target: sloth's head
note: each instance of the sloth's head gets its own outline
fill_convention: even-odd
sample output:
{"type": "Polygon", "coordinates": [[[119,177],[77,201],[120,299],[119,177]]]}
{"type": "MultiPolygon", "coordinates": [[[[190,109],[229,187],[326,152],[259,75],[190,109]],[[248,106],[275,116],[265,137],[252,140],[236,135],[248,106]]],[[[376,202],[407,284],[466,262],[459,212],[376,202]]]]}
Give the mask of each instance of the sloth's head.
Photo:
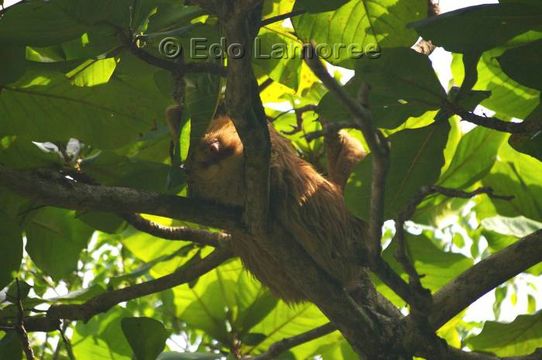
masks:
{"type": "Polygon", "coordinates": [[[231,119],[226,116],[219,116],[212,121],[206,133],[199,143],[191,150],[187,165],[189,190],[190,196],[207,199],[228,205],[244,205],[243,146],[231,119]]]}

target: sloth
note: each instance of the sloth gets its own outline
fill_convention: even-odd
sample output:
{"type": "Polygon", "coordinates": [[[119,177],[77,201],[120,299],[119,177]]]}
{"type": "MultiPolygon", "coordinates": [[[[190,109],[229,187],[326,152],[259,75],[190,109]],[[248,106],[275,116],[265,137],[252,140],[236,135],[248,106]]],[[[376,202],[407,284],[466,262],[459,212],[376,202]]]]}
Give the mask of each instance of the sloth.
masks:
{"type": "MultiPolygon", "coordinates": [[[[345,288],[354,288],[363,271],[363,257],[365,252],[363,242],[367,237],[367,224],[350,214],[345,205],[342,189],[352,168],[364,155],[360,144],[343,131],[327,137],[328,149],[329,180],[317,172],[312,165],[299,157],[290,142],[268,124],[271,142],[269,230],[267,234],[276,246],[297,247],[311,259],[310,263],[345,288]]],[[[201,140],[193,145],[186,165],[188,176],[189,196],[231,206],[243,206],[245,197],[243,145],[232,121],[227,115],[218,115],[213,119],[201,140]]],[[[239,256],[247,269],[277,296],[290,303],[307,300],[297,269],[284,260],[271,257],[257,238],[237,229],[229,229],[232,234],[232,247],[235,255],[239,256]]]]}

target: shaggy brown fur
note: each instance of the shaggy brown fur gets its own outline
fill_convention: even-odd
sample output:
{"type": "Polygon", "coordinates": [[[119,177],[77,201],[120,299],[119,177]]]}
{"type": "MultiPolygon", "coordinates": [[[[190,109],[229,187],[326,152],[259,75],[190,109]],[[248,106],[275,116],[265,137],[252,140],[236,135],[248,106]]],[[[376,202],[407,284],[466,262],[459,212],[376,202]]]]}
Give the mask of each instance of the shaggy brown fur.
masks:
{"type": "MultiPolygon", "coordinates": [[[[270,217],[271,229],[269,235],[278,246],[300,246],[312,259],[315,266],[346,287],[354,286],[361,273],[360,260],[362,253],[360,244],[366,236],[366,227],[364,223],[350,215],[346,208],[340,187],[324,178],[307,162],[299,158],[289,142],[269,126],[272,148],[270,167],[270,217]]],[[[188,163],[190,195],[224,204],[243,206],[245,194],[243,170],[243,146],[231,120],[225,116],[218,116],[210,125],[204,137],[192,152],[188,163]]],[[[234,233],[232,239],[234,251],[242,260],[247,268],[276,295],[291,303],[307,299],[297,283],[299,277],[289,271],[290,266],[280,259],[273,259],[260,244],[245,233],[234,233]]]]}

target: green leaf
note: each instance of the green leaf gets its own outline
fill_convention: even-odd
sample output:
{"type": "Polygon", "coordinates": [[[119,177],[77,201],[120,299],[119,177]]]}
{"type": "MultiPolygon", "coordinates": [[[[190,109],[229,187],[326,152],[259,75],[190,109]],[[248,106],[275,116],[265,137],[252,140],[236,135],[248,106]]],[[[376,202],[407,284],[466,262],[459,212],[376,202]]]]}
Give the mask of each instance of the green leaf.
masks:
{"type": "Polygon", "coordinates": [[[539,90],[542,90],[542,75],[540,71],[542,64],[542,39],[534,42],[508,50],[497,59],[500,65],[506,74],[523,85],[539,90]]]}
{"type": "Polygon", "coordinates": [[[182,182],[171,189],[167,189],[167,180],[168,176],[172,170],[171,167],[161,163],[150,161],[140,160],[118,155],[114,152],[104,151],[98,155],[87,160],[82,161],[81,168],[92,178],[102,184],[107,185],[122,186],[135,188],[152,191],[175,193],[180,190],[181,186],[185,182],[185,178],[180,169],[175,169],[179,174],[182,182]],[[115,168],[115,172],[110,170],[115,168]]]}
{"type": "Polygon", "coordinates": [[[106,290],[103,286],[99,285],[92,285],[92,286],[73,291],[65,295],[57,297],[47,299],[52,302],[58,303],[69,304],[81,304],[89,300],[94,297],[106,292],[106,290]]]}
{"type": "Polygon", "coordinates": [[[542,102],[533,112],[526,117],[523,123],[527,129],[532,129],[525,133],[520,133],[512,134],[509,139],[509,145],[519,152],[530,155],[542,162],[542,102]]]}
{"type": "Polygon", "coordinates": [[[522,215],[536,221],[542,221],[542,187],[540,183],[540,175],[542,172],[542,163],[530,156],[519,153],[514,150],[504,142],[499,151],[499,161],[496,162],[490,173],[482,180],[484,185],[492,187],[495,193],[505,195],[513,195],[514,199],[508,201],[500,200],[495,200],[494,203],[499,214],[508,217],[514,217],[522,215]]]}
{"type": "Polygon", "coordinates": [[[242,343],[246,345],[257,345],[265,340],[268,337],[264,334],[258,333],[249,333],[241,337],[241,339],[242,343]]]}
{"type": "MultiPolygon", "coordinates": [[[[422,116],[426,111],[439,109],[442,102],[447,96],[436,75],[427,56],[420,54],[409,48],[391,48],[384,51],[379,59],[363,59],[357,63],[356,76],[347,83],[345,89],[351,96],[356,97],[362,84],[366,83],[370,86],[369,101],[371,112],[377,127],[393,129],[405,122],[408,118],[422,116]]],[[[330,121],[351,121],[351,115],[333,93],[329,92],[322,99],[319,105],[319,113],[326,119],[330,121]]]]}
{"type": "Polygon", "coordinates": [[[21,342],[17,334],[13,331],[5,333],[0,342],[0,358],[4,360],[23,360],[23,355],[22,351],[21,342]]]}
{"type": "MultiPolygon", "coordinates": [[[[481,105],[496,112],[500,118],[510,118],[514,117],[523,119],[533,111],[539,103],[540,92],[535,90],[521,85],[506,75],[499,65],[496,58],[503,52],[499,48],[497,50],[486,51],[482,56],[477,66],[478,80],[474,88],[474,90],[490,91],[492,96],[482,101],[481,105]]],[[[461,57],[456,55],[452,65],[452,70],[455,82],[459,81],[463,76],[463,67],[459,61],[461,57]]]]}
{"type": "Polygon", "coordinates": [[[264,31],[259,34],[254,43],[254,63],[263,74],[268,75],[271,79],[287,86],[292,89],[297,89],[299,81],[301,65],[301,58],[295,54],[301,54],[301,44],[297,43],[287,36],[282,36],[276,33],[264,31]]]}
{"type": "Polygon", "coordinates": [[[162,352],[169,334],[161,322],[147,317],[131,317],[122,319],[121,324],[123,332],[127,339],[132,349],[137,360],[155,360],[158,355],[162,352]]]}
{"type": "Polygon", "coordinates": [[[503,356],[526,355],[532,352],[539,347],[542,341],[542,311],[532,315],[520,315],[515,320],[510,323],[500,323],[492,321],[486,322],[482,331],[480,334],[466,339],[467,345],[472,349],[478,351],[485,351],[494,353],[498,356],[503,356]]]}
{"type": "Polygon", "coordinates": [[[0,97],[0,112],[5,115],[0,123],[0,133],[19,136],[34,141],[59,141],[64,142],[73,137],[85,143],[102,148],[115,148],[134,141],[143,133],[151,129],[153,118],[161,118],[167,102],[155,87],[151,71],[149,75],[149,67],[139,60],[131,59],[137,63],[128,68],[131,55],[122,56],[121,62],[117,68],[117,76],[112,78],[107,84],[84,88],[73,86],[60,70],[59,66],[54,64],[34,64],[17,83],[4,87],[0,97]],[[138,71],[144,75],[136,75],[138,71]]]}
{"type": "Polygon", "coordinates": [[[2,59],[3,63],[0,69],[0,84],[5,85],[14,82],[21,77],[24,73],[26,68],[25,53],[25,47],[20,45],[10,46],[3,45],[0,49],[0,58],[2,59]]]}
{"type": "Polygon", "coordinates": [[[172,1],[167,1],[159,0],[157,3],[157,9],[156,13],[152,14],[149,19],[149,23],[146,32],[151,33],[164,31],[179,27],[186,24],[189,24],[191,20],[206,13],[198,6],[185,6],[182,2],[172,1]]]}
{"type": "Polygon", "coordinates": [[[350,0],[330,0],[323,2],[317,2],[309,0],[297,0],[296,3],[296,7],[304,10],[310,13],[314,13],[330,11],[335,10],[347,3],[350,0]]]}
{"type": "Polygon", "coordinates": [[[185,104],[189,114],[191,123],[190,134],[190,144],[200,140],[208,126],[216,110],[219,100],[221,81],[219,76],[208,74],[190,74],[185,77],[186,84],[185,93],[185,104]]]}
{"type": "Polygon", "coordinates": [[[130,346],[126,338],[123,334],[121,323],[122,319],[131,315],[129,311],[125,308],[116,307],[109,312],[92,317],[87,323],[79,322],[76,324],[71,341],[75,357],[82,360],[133,360],[130,346]]]}
{"type": "Polygon", "coordinates": [[[124,220],[118,216],[111,213],[91,211],[91,212],[77,212],[77,218],[86,224],[95,229],[103,232],[111,234],[116,233],[120,230],[121,226],[124,224],[124,220]]]}
{"type": "Polygon", "coordinates": [[[106,58],[104,59],[90,59],[84,62],[68,73],[66,75],[71,81],[73,85],[82,87],[87,86],[94,86],[107,83],[112,75],[116,67],[116,62],[115,58],[106,58]]]}
{"type": "Polygon", "coordinates": [[[21,264],[23,246],[21,229],[15,220],[11,218],[0,209],[0,289],[3,288],[13,280],[13,274],[18,271],[21,264]]]}
{"type": "MultiPolygon", "coordinates": [[[[292,306],[288,305],[281,301],[265,319],[252,328],[251,332],[256,333],[267,334],[267,338],[256,346],[247,348],[255,354],[268,350],[269,346],[274,343],[285,338],[297,335],[322,325],[328,321],[326,317],[313,305],[308,303],[292,306]]],[[[330,334],[316,341],[291,349],[296,359],[309,359],[316,349],[325,342],[336,342],[337,340],[334,334],[330,334]]],[[[287,360],[292,357],[286,357],[287,360]]]]}
{"type": "MultiPolygon", "coordinates": [[[[444,161],[443,151],[447,141],[450,124],[446,121],[440,121],[424,128],[403,130],[390,136],[389,140],[391,144],[390,157],[390,163],[385,190],[385,217],[389,219],[394,217],[419,190],[422,186],[434,184],[438,178],[444,161]]],[[[357,165],[345,189],[345,197],[347,205],[354,214],[368,220],[371,182],[372,174],[372,155],[369,155],[366,159],[357,165]]]]}
{"type": "Polygon", "coordinates": [[[409,27],[414,28],[420,36],[431,41],[438,46],[443,46],[447,51],[458,53],[481,52],[503,44],[515,36],[532,29],[540,29],[540,19],[542,15],[542,8],[522,3],[507,3],[503,4],[488,4],[469,7],[457,10],[409,24],[409,27]]]}
{"type": "Polygon", "coordinates": [[[82,23],[65,12],[64,6],[66,1],[53,0],[46,2],[20,2],[12,6],[3,16],[0,22],[0,42],[4,44],[39,46],[46,46],[55,44],[78,37],[89,28],[86,24],[82,23]]]}
{"type": "Polygon", "coordinates": [[[93,230],[83,223],[73,217],[73,211],[67,211],[62,209],[47,207],[34,212],[31,218],[25,227],[27,238],[26,250],[36,265],[55,280],[59,280],[75,270],[80,253],[86,246],[89,240],[93,230]]]}
{"type": "Polygon", "coordinates": [[[477,127],[462,137],[448,168],[439,178],[438,184],[445,187],[460,189],[465,189],[471,186],[488,174],[495,162],[499,148],[506,137],[504,133],[481,127],[477,127]]]}
{"type": "MultiPolygon", "coordinates": [[[[371,56],[379,53],[381,48],[404,46],[411,46],[417,39],[415,32],[406,29],[407,22],[425,17],[427,9],[427,2],[419,0],[351,0],[336,10],[320,13],[308,13],[292,18],[292,22],[297,35],[304,43],[313,41],[321,47],[320,55],[327,61],[349,67],[353,67],[358,59],[366,55],[371,56]]],[[[303,4],[296,2],[294,9],[303,9],[303,4]]],[[[324,4],[329,2],[313,2],[317,4],[324,4]]]]}
{"type": "MultiPolygon", "coordinates": [[[[425,235],[412,235],[407,233],[406,239],[407,251],[412,260],[418,274],[423,275],[421,279],[423,286],[434,292],[439,289],[460,274],[472,266],[473,261],[463,255],[445,251],[439,248],[425,235]]],[[[384,259],[390,264],[393,269],[399,273],[404,273],[402,266],[394,259],[394,253],[397,249],[397,243],[393,242],[383,252],[384,259]]]]}
{"type": "Polygon", "coordinates": [[[226,281],[220,282],[216,281],[209,284],[203,293],[197,297],[197,301],[192,302],[183,312],[180,316],[181,319],[196,328],[204,330],[209,335],[225,344],[229,344],[229,334],[226,327],[227,313],[227,308],[225,305],[224,296],[231,298],[233,292],[236,284],[232,281],[226,281]]]}
{"type": "Polygon", "coordinates": [[[524,237],[542,228],[542,223],[526,218],[522,216],[511,218],[500,216],[497,216],[481,220],[481,224],[485,229],[504,235],[513,236],[519,238],[524,237]]]}
{"type": "Polygon", "coordinates": [[[157,357],[156,360],[218,360],[223,358],[222,354],[207,353],[197,352],[191,353],[187,352],[183,353],[177,352],[164,352],[157,357]]]}
{"type": "Polygon", "coordinates": [[[240,273],[237,283],[236,300],[239,307],[239,314],[236,323],[241,332],[247,332],[253,327],[261,321],[274,309],[279,300],[272,295],[271,294],[268,289],[264,288],[252,275],[245,271],[240,273]]]}

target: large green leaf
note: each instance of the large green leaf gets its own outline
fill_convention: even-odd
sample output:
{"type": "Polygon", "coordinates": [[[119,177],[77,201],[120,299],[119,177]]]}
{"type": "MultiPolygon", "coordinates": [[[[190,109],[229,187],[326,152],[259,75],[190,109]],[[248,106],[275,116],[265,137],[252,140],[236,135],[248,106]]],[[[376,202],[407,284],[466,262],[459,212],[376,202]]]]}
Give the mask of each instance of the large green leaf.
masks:
{"type": "MultiPolygon", "coordinates": [[[[491,96],[481,102],[481,105],[496,112],[500,118],[515,118],[523,119],[534,110],[539,103],[539,98],[540,92],[535,90],[521,85],[506,75],[499,65],[496,58],[503,51],[498,49],[485,52],[482,56],[477,68],[478,80],[474,88],[476,90],[491,91],[491,96]]],[[[456,82],[463,77],[463,66],[459,60],[461,56],[454,56],[454,60],[452,66],[453,77],[456,82]]]]}
{"type": "Polygon", "coordinates": [[[248,332],[253,327],[266,317],[275,307],[278,301],[276,297],[272,296],[268,289],[264,288],[261,284],[254,279],[252,275],[245,271],[243,271],[239,276],[236,295],[236,300],[239,307],[239,312],[237,320],[237,326],[243,334],[248,332]]]}
{"type": "MultiPolygon", "coordinates": [[[[473,265],[473,261],[463,255],[444,251],[431,242],[429,238],[423,234],[415,236],[407,233],[406,239],[406,243],[408,254],[412,260],[418,274],[422,275],[421,280],[424,287],[434,292],[463,272],[473,265]]],[[[397,250],[398,244],[393,242],[385,250],[383,254],[384,259],[388,262],[395,271],[404,275],[404,271],[401,265],[395,259],[394,254],[397,250]]]]}
{"type": "Polygon", "coordinates": [[[196,300],[189,304],[180,316],[180,318],[191,326],[201,329],[214,338],[225,344],[231,344],[230,336],[226,326],[227,314],[229,308],[228,303],[233,303],[233,293],[235,289],[235,282],[226,280],[227,281],[217,281],[210,283],[204,291],[196,296],[196,300]]]}
{"type": "Polygon", "coordinates": [[[301,49],[301,45],[290,38],[286,36],[282,36],[270,31],[264,31],[259,34],[254,43],[254,63],[258,69],[275,81],[282,83],[292,89],[297,89],[301,70],[301,58],[295,54],[300,54],[301,49]]]}
{"type": "Polygon", "coordinates": [[[20,339],[16,333],[13,331],[8,333],[4,333],[3,337],[0,340],[0,358],[7,360],[22,360],[23,358],[22,348],[20,339]]]}
{"type": "Polygon", "coordinates": [[[483,219],[481,223],[484,228],[498,233],[500,234],[514,236],[520,238],[528,235],[542,228],[542,223],[526,218],[522,216],[510,218],[499,216],[483,219]]]}
{"type": "MultiPolygon", "coordinates": [[[[261,343],[247,348],[247,354],[256,354],[267,350],[271,344],[280,340],[297,335],[322,325],[328,321],[326,317],[313,304],[307,303],[294,306],[279,302],[273,311],[262,321],[250,331],[267,335],[266,339],[261,343]]],[[[308,359],[313,352],[324,343],[336,342],[337,338],[333,335],[328,335],[315,341],[296,348],[291,349],[292,353],[299,359],[308,359]]]]}
{"type": "Polygon", "coordinates": [[[0,95],[0,111],[2,118],[0,125],[0,133],[17,135],[33,141],[57,141],[66,142],[69,138],[74,137],[88,144],[103,148],[115,148],[134,141],[143,133],[151,130],[153,119],[161,118],[167,101],[155,87],[152,75],[149,71],[149,66],[125,53],[117,67],[116,75],[106,84],[83,88],[72,85],[59,70],[59,66],[35,64],[16,84],[4,87],[0,95]]]}
{"type": "Polygon", "coordinates": [[[506,74],[523,85],[528,86],[535,89],[542,90],[542,75],[539,70],[542,66],[542,39],[519,47],[507,50],[505,53],[498,58],[499,63],[506,74]]]}
{"type": "Polygon", "coordinates": [[[525,118],[524,125],[529,131],[522,133],[516,133],[511,135],[509,139],[509,145],[518,151],[532,156],[542,162],[542,131],[539,130],[542,129],[542,104],[541,102],[534,111],[525,118]]]}
{"type": "MultiPolygon", "coordinates": [[[[388,138],[391,144],[390,159],[390,165],[385,186],[385,218],[393,218],[419,190],[423,185],[432,185],[437,180],[444,162],[443,150],[446,144],[450,127],[448,121],[439,121],[429,126],[413,130],[407,129],[394,134],[388,138]]],[[[371,188],[370,184],[372,175],[372,155],[370,155],[356,167],[345,191],[345,196],[348,207],[357,215],[368,220],[371,188]]]]}
{"type": "Polygon", "coordinates": [[[14,5],[5,13],[0,21],[0,41],[4,44],[9,44],[43,46],[55,44],[78,37],[90,28],[87,24],[82,23],[65,12],[66,0],[54,0],[46,2],[39,1],[27,2],[20,2],[14,5]]]}
{"type": "Polygon", "coordinates": [[[488,173],[492,167],[496,159],[499,148],[506,137],[504,133],[481,127],[477,127],[462,137],[448,168],[439,179],[438,184],[445,187],[460,189],[468,188],[478,181],[488,173]]]}
{"type": "Polygon", "coordinates": [[[118,307],[113,310],[106,313],[95,316],[89,321],[85,323],[79,322],[75,325],[74,333],[71,339],[74,354],[77,359],[86,360],[127,360],[132,359],[130,345],[123,334],[121,324],[123,318],[130,316],[130,312],[127,309],[118,307]]]}
{"type": "Polygon", "coordinates": [[[25,57],[25,47],[20,45],[6,46],[5,45],[0,48],[0,58],[4,61],[0,69],[0,84],[5,85],[14,82],[18,79],[24,74],[26,66],[25,57]]]}
{"type": "MultiPolygon", "coordinates": [[[[406,29],[407,22],[425,17],[427,2],[419,0],[351,0],[336,10],[319,13],[307,13],[292,19],[297,36],[304,42],[314,41],[322,47],[320,55],[330,62],[350,67],[354,66],[355,60],[367,54],[374,53],[383,48],[412,45],[417,39],[415,32],[406,29]]],[[[297,1],[294,9],[303,9],[303,2],[297,1]]]]}
{"type": "Polygon", "coordinates": [[[482,331],[480,334],[466,339],[467,345],[472,349],[478,351],[485,351],[494,353],[498,356],[527,355],[539,347],[542,342],[542,311],[532,315],[520,315],[512,323],[500,323],[492,321],[486,322],[482,331]]]}
{"type": "Polygon", "coordinates": [[[122,330],[128,341],[133,351],[136,360],[155,360],[162,351],[169,334],[162,323],[154,319],[146,317],[128,317],[121,320],[122,330]]]}
{"type": "Polygon", "coordinates": [[[506,195],[513,195],[515,198],[509,201],[495,200],[494,203],[499,213],[504,216],[510,217],[514,217],[522,215],[537,221],[542,221],[542,186],[540,183],[540,174],[542,174],[542,163],[532,157],[517,152],[511,148],[508,144],[504,143],[501,147],[499,153],[499,159],[495,164],[490,173],[482,180],[484,185],[492,187],[496,193],[506,195]]]}
{"type": "Polygon", "coordinates": [[[12,281],[14,273],[18,271],[21,263],[23,246],[22,239],[21,228],[15,221],[15,220],[8,216],[4,211],[0,210],[0,290],[12,281]]]}
{"type": "Polygon", "coordinates": [[[61,209],[46,207],[38,210],[34,212],[25,227],[27,238],[26,250],[34,262],[46,273],[55,279],[58,280],[75,270],[79,259],[79,254],[85,247],[90,238],[93,230],[83,223],[74,218],[73,212],[61,209]]]}
{"type": "MultiPolygon", "coordinates": [[[[355,77],[349,81],[345,88],[348,93],[354,97],[358,94],[361,84],[365,83],[370,86],[369,97],[369,104],[376,126],[391,129],[395,128],[411,117],[418,117],[430,110],[439,109],[443,100],[446,99],[446,94],[435,73],[427,56],[420,54],[409,48],[389,48],[377,59],[363,59],[357,63],[355,77]]],[[[319,105],[319,112],[327,121],[350,121],[351,115],[333,93],[329,93],[324,96],[319,105]]]]}
{"type": "Polygon", "coordinates": [[[179,177],[185,180],[180,169],[172,169],[167,165],[157,162],[134,159],[123,156],[119,156],[112,152],[104,151],[98,155],[87,160],[83,160],[81,164],[82,169],[95,180],[104,185],[125,186],[152,191],[165,192],[169,191],[175,193],[181,189],[178,183],[174,189],[167,189],[167,177],[173,170],[179,173],[179,177]]]}
{"type": "Polygon", "coordinates": [[[542,29],[540,21],[542,14],[542,8],[523,3],[506,3],[504,4],[489,4],[469,7],[449,12],[436,17],[432,17],[410,24],[424,39],[430,40],[435,44],[443,47],[449,51],[458,53],[475,52],[481,52],[505,43],[517,35],[532,29],[542,29]]]}

